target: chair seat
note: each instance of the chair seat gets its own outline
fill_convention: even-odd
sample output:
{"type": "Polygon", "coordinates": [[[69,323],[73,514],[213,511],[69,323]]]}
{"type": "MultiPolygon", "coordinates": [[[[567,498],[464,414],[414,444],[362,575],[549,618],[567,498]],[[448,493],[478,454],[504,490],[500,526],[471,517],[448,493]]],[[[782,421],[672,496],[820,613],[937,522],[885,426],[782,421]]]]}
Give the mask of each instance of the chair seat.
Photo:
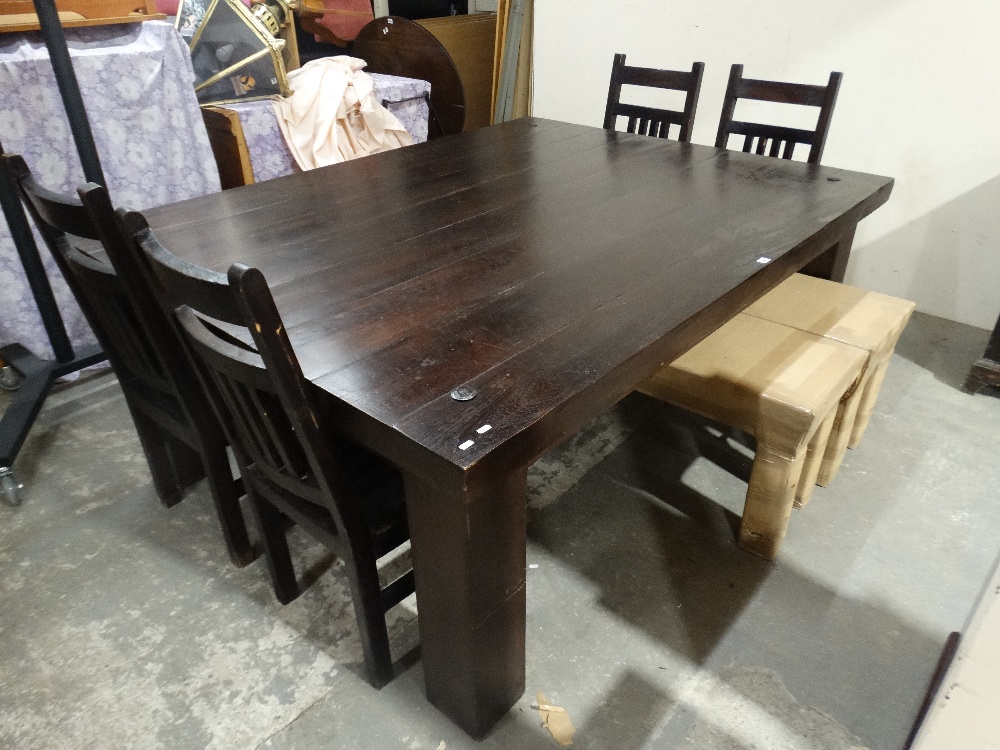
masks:
{"type": "Polygon", "coordinates": [[[807,461],[810,444],[814,454],[821,455],[823,431],[831,425],[841,398],[859,383],[867,365],[868,353],[856,347],[741,313],[669,365],[663,367],[638,387],[641,392],[753,434],[758,442],[738,543],[743,548],[772,560],[786,532],[789,515],[797,497],[802,504],[808,499],[816,463],[807,461]]]}
{"type": "Polygon", "coordinates": [[[809,333],[864,349],[869,353],[869,363],[863,380],[853,397],[843,404],[834,425],[818,478],[820,485],[829,484],[840,465],[847,447],[856,447],[866,429],[893,350],[915,307],[914,302],[802,274],[795,274],[748,308],[745,314],[796,328],[809,333]]]}

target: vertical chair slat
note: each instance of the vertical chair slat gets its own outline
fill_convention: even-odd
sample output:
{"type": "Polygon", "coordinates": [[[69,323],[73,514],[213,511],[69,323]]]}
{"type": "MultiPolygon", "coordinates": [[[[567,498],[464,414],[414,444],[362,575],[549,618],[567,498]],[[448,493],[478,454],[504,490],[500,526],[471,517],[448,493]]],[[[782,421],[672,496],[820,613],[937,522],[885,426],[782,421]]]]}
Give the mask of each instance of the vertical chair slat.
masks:
{"type": "Polygon", "coordinates": [[[653,137],[668,138],[671,123],[679,123],[678,139],[683,142],[690,141],[705,64],[698,62],[694,63],[690,72],[663,70],[625,66],[625,54],[616,54],[614,58],[603,127],[614,131],[618,115],[628,116],[627,132],[653,137]],[[621,103],[621,90],[623,84],[640,87],[656,88],[681,91],[685,94],[684,109],[680,111],[642,107],[647,114],[640,117],[622,110],[632,107],[633,111],[639,107],[621,103]]]}
{"type": "MultiPolygon", "coordinates": [[[[810,146],[807,162],[816,164],[820,162],[825,145],[842,76],[839,72],[832,72],[826,86],[754,80],[743,78],[743,65],[736,64],[732,66],[719,123],[715,146],[726,149],[730,135],[742,135],[746,138],[775,139],[787,141],[782,158],[790,159],[795,144],[802,143],[810,146]],[[816,126],[811,130],[800,130],[760,123],[738,121],[734,119],[737,100],[741,98],[787,104],[793,106],[819,107],[816,126]]],[[[773,149],[769,156],[779,156],[773,149]]],[[[757,153],[762,154],[766,153],[758,149],[757,153]]]]}

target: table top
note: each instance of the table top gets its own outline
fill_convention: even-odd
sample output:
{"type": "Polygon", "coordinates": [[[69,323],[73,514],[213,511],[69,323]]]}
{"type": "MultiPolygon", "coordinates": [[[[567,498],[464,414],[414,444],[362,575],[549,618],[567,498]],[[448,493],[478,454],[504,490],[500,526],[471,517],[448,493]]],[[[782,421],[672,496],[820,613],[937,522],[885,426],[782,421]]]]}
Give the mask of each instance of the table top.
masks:
{"type": "Polygon", "coordinates": [[[355,161],[151,210],[147,217],[166,247],[194,263],[223,271],[235,260],[259,267],[266,276],[306,377],[329,395],[346,427],[404,466],[463,472],[468,479],[527,464],[587,420],[598,406],[614,404],[663,362],[668,362],[831,245],[889,197],[892,179],[530,117],[355,161]],[[472,401],[456,401],[449,393],[459,385],[476,389],[472,401]]]}

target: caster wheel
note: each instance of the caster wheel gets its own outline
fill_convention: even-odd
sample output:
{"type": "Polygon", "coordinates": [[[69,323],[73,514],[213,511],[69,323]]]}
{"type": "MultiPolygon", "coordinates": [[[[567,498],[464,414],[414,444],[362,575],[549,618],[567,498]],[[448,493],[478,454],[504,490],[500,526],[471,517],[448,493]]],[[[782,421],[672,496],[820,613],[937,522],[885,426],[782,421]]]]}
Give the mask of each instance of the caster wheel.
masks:
{"type": "Polygon", "coordinates": [[[4,474],[0,475],[0,496],[7,505],[14,507],[19,506],[21,502],[20,491],[22,487],[17,481],[13,474],[8,472],[4,474]]]}
{"type": "Polygon", "coordinates": [[[0,367],[0,389],[7,391],[16,391],[21,385],[24,378],[15,370],[9,366],[0,367]]]}

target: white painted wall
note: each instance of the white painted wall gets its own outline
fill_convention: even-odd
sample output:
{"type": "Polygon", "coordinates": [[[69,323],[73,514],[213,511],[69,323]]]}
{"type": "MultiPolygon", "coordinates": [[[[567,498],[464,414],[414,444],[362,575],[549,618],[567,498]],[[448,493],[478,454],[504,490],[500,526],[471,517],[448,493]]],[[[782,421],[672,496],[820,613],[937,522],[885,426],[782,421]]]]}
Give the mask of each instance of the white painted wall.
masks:
{"type": "Polygon", "coordinates": [[[613,53],[626,52],[629,64],[687,70],[696,59],[707,63],[693,142],[712,145],[730,64],[743,63],[747,77],[825,84],[831,69],[845,73],[823,164],[892,176],[897,180],[891,199],[859,226],[847,282],[914,300],[923,312],[991,329],[1000,311],[1000,51],[1000,0],[773,0],[757,3],[740,0],[536,0],[534,115],[584,124],[601,125],[613,53]]]}

